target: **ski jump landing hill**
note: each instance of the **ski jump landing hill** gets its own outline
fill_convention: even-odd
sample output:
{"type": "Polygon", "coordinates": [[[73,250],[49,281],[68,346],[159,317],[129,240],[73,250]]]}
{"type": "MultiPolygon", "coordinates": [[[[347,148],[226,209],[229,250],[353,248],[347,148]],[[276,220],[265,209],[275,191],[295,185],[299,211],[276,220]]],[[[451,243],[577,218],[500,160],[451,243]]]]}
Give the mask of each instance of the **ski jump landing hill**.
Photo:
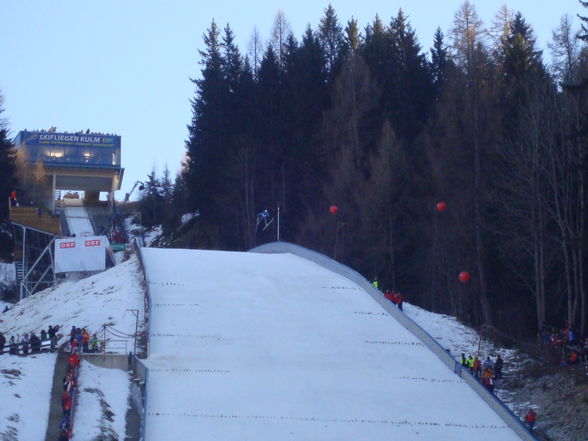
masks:
{"type": "Polygon", "coordinates": [[[245,253],[231,252],[142,248],[140,253],[149,299],[149,345],[147,358],[140,364],[146,378],[143,414],[143,440],[150,441],[166,439],[185,440],[349,440],[488,441],[535,440],[517,419],[467,374],[454,372],[459,369],[451,356],[426,333],[398,310],[356,272],[324,256],[291,244],[273,243],[245,253]]]}

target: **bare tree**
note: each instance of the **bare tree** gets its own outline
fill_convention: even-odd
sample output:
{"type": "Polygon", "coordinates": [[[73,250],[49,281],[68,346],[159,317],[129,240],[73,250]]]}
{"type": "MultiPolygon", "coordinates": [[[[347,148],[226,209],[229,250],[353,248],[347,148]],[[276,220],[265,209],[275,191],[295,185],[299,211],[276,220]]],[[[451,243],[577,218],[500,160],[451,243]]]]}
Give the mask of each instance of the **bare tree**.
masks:
{"type": "Polygon", "coordinates": [[[285,16],[284,12],[280,9],[276,14],[271,32],[272,38],[272,46],[275,51],[279,66],[283,69],[285,60],[286,46],[288,37],[291,33],[291,27],[285,16]]]}
{"type": "Polygon", "coordinates": [[[476,11],[475,6],[466,0],[455,14],[454,19],[453,26],[451,30],[451,36],[453,40],[452,48],[457,64],[466,68],[469,72],[474,56],[474,51],[484,31],[482,27],[483,24],[476,11]]]}
{"type": "Polygon", "coordinates": [[[248,55],[251,61],[253,70],[254,77],[257,78],[258,72],[261,62],[263,55],[264,48],[263,47],[263,42],[257,27],[255,27],[249,41],[248,50],[248,55]]]}
{"type": "Polygon", "coordinates": [[[491,42],[492,48],[495,54],[500,53],[505,40],[510,32],[510,29],[514,16],[513,10],[509,9],[507,5],[503,5],[496,14],[487,32],[491,42]]]}
{"type": "Polygon", "coordinates": [[[563,15],[558,26],[552,33],[553,42],[548,44],[552,57],[551,69],[559,83],[572,84],[578,82],[579,56],[579,43],[576,37],[578,32],[573,29],[573,20],[569,15],[563,15]]]}
{"type": "Polygon", "coordinates": [[[468,118],[466,122],[471,131],[470,136],[473,153],[473,190],[475,262],[477,272],[478,292],[478,297],[481,307],[485,324],[492,325],[492,318],[490,304],[488,297],[488,291],[484,256],[485,252],[482,234],[483,225],[482,212],[482,165],[481,161],[482,153],[480,116],[481,108],[481,98],[483,83],[481,75],[485,57],[485,48],[481,39],[483,31],[482,24],[473,5],[466,0],[455,15],[452,33],[454,50],[458,64],[464,71],[466,80],[466,104],[468,118]]]}

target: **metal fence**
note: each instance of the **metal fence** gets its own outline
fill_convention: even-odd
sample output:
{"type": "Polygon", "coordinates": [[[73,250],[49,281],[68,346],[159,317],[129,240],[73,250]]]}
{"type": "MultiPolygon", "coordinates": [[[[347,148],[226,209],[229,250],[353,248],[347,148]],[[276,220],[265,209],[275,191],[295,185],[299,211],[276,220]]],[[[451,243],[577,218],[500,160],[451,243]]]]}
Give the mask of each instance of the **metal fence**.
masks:
{"type": "MultiPolygon", "coordinates": [[[[140,417],[141,415],[140,436],[142,441],[144,441],[146,436],[147,406],[148,393],[149,371],[147,367],[133,354],[132,359],[132,367],[134,375],[135,383],[141,398],[137,403],[137,408],[141,410],[140,417]]],[[[145,320],[147,324],[147,328],[145,342],[145,358],[149,357],[150,349],[150,344],[149,340],[151,325],[150,315],[152,303],[151,298],[149,281],[147,273],[145,269],[142,249],[137,240],[132,240],[132,247],[137,257],[144,285],[145,301],[145,320]]]]}
{"type": "Polygon", "coordinates": [[[148,391],[147,386],[149,379],[149,370],[138,357],[131,353],[130,358],[130,362],[132,373],[133,374],[131,387],[133,400],[136,407],[140,413],[140,439],[145,441],[145,430],[147,410],[148,391]]]}

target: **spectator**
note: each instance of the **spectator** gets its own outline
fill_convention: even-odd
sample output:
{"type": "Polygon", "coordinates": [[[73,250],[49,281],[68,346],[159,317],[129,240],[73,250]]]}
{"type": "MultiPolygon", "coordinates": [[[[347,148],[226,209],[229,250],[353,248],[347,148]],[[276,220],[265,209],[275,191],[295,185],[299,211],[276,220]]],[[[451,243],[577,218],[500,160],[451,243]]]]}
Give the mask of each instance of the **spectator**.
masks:
{"type": "Polygon", "coordinates": [[[22,336],[21,341],[22,351],[23,355],[28,355],[29,347],[29,340],[27,335],[26,333],[22,336]]]}
{"type": "Polygon", "coordinates": [[[69,341],[71,345],[76,338],[76,335],[77,331],[75,326],[72,326],[71,330],[70,331],[70,336],[69,341]]]}
{"type": "Polygon", "coordinates": [[[82,351],[84,352],[88,352],[89,350],[89,346],[88,348],[90,337],[88,333],[84,327],[82,334],[82,351]]]}
{"type": "Polygon", "coordinates": [[[486,388],[489,392],[493,393],[494,389],[494,382],[492,376],[492,370],[488,369],[485,369],[482,378],[481,382],[486,388]]]}
{"type": "Polygon", "coordinates": [[[487,356],[487,358],[482,366],[486,369],[494,369],[494,365],[489,356],[487,356]]]}
{"type": "Polygon", "coordinates": [[[481,363],[478,357],[476,356],[474,357],[473,370],[474,376],[478,379],[480,379],[481,363]]]}
{"type": "Polygon", "coordinates": [[[495,378],[498,379],[502,379],[502,372],[503,364],[503,360],[500,355],[499,353],[494,364],[495,372],[495,378]]]}
{"type": "Polygon", "coordinates": [[[396,292],[396,303],[398,307],[402,312],[403,308],[403,302],[404,298],[401,292],[396,292]]]}
{"type": "Polygon", "coordinates": [[[68,417],[64,415],[60,423],[59,428],[60,434],[58,440],[61,441],[67,441],[70,439],[71,433],[70,425],[68,417]]]}
{"type": "Polygon", "coordinates": [[[380,289],[379,286],[379,282],[377,277],[374,277],[374,279],[372,283],[373,285],[376,289],[380,289]]]}
{"type": "Polygon", "coordinates": [[[39,353],[40,351],[41,345],[41,341],[37,335],[33,332],[32,332],[30,336],[30,340],[31,353],[39,353]]]}
{"type": "Polygon", "coordinates": [[[91,338],[89,344],[89,348],[90,352],[98,352],[99,348],[99,341],[97,337],[96,333],[94,333],[91,338]]]}
{"type": "Polygon", "coordinates": [[[4,347],[6,343],[6,339],[2,333],[0,331],[0,354],[3,354],[4,352],[4,347]]]}
{"type": "Polygon", "coordinates": [[[82,328],[76,328],[76,333],[75,337],[77,341],[77,344],[78,348],[82,346],[83,338],[82,328]]]}
{"type": "Polygon", "coordinates": [[[70,356],[68,360],[68,363],[71,368],[74,369],[79,365],[80,361],[80,359],[77,353],[75,352],[73,352],[70,356]]]}
{"type": "Polygon", "coordinates": [[[47,332],[43,329],[42,329],[40,334],[40,338],[42,342],[47,340],[48,339],[47,332]]]}
{"type": "Polygon", "coordinates": [[[17,198],[17,194],[15,190],[12,190],[10,194],[10,203],[12,207],[14,207],[18,206],[17,198]]]}
{"type": "Polygon", "coordinates": [[[77,384],[76,383],[75,378],[72,374],[71,372],[65,375],[63,385],[65,391],[69,393],[75,388],[77,384]]]}
{"type": "Polygon", "coordinates": [[[531,408],[530,407],[525,417],[525,422],[530,432],[533,432],[533,429],[536,421],[537,415],[535,411],[531,408]]]}
{"type": "Polygon", "coordinates": [[[580,362],[580,358],[579,354],[576,350],[572,350],[566,358],[565,356],[562,361],[562,365],[565,366],[569,366],[577,364],[580,362]]]}
{"type": "Polygon", "coordinates": [[[51,352],[54,352],[56,348],[57,340],[56,334],[58,329],[58,327],[53,327],[49,324],[48,332],[48,336],[50,340],[50,348],[51,352]]]}
{"type": "Polygon", "coordinates": [[[474,374],[473,370],[474,364],[474,357],[470,355],[467,360],[467,364],[470,371],[470,374],[474,374]]]}
{"type": "Polygon", "coordinates": [[[15,340],[14,336],[11,336],[9,342],[9,353],[12,355],[18,355],[18,345],[15,340]]]}
{"type": "Polygon", "coordinates": [[[65,391],[62,397],[61,404],[62,404],[63,414],[65,417],[69,418],[71,414],[71,409],[72,403],[71,398],[68,392],[66,391],[65,391]]]}

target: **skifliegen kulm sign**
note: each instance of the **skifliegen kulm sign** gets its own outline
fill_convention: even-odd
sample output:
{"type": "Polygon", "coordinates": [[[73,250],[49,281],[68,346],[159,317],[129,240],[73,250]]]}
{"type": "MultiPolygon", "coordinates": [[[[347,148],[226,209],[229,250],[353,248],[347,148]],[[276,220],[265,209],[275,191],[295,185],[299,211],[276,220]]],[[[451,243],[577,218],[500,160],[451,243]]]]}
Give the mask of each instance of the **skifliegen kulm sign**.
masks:
{"type": "Polygon", "coordinates": [[[100,271],[106,269],[106,253],[110,245],[107,236],[90,236],[86,237],[73,237],[55,240],[55,273],[86,271],[100,271]]]}
{"type": "Polygon", "coordinates": [[[113,147],[116,145],[119,138],[118,136],[108,136],[97,134],[82,134],[60,133],[38,132],[28,132],[25,138],[25,145],[71,145],[94,146],[113,147]]]}

